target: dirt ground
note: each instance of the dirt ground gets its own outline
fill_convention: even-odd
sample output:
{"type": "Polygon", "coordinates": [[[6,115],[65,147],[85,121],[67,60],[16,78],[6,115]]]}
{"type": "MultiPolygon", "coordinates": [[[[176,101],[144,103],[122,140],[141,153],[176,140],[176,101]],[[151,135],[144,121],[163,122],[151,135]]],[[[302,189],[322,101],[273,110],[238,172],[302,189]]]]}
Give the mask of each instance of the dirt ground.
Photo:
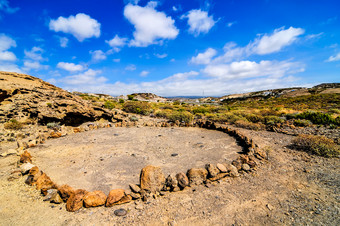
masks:
{"type": "MultiPolygon", "coordinates": [[[[263,131],[258,132],[239,129],[244,133],[248,134],[261,147],[270,146],[269,160],[262,163],[254,174],[245,174],[236,179],[226,178],[208,187],[203,185],[149,200],[145,203],[138,201],[123,205],[110,208],[100,207],[96,208],[82,209],[74,213],[66,212],[64,204],[58,205],[45,202],[38,192],[34,188],[24,184],[24,177],[14,181],[7,181],[9,174],[16,166],[17,156],[11,156],[0,159],[0,225],[161,225],[340,225],[339,211],[340,191],[340,168],[339,159],[328,159],[309,155],[287,148],[291,141],[292,136],[263,131]],[[114,211],[122,207],[128,211],[127,216],[119,217],[114,215],[114,211]]],[[[151,131],[144,133],[145,137],[163,135],[159,137],[153,137],[152,141],[160,140],[168,136],[169,132],[151,131]]],[[[191,151],[202,152],[190,145],[201,143],[205,146],[208,145],[208,139],[201,141],[198,135],[191,135],[197,139],[189,145],[191,151]]],[[[105,140],[105,135],[95,138],[96,132],[100,133],[100,130],[88,133],[88,142],[92,139],[105,140]]],[[[112,129],[112,133],[118,133],[117,139],[126,139],[130,134],[124,135],[124,130],[117,132],[112,129]]],[[[84,156],[76,159],[72,155],[70,160],[76,160],[73,164],[68,163],[66,158],[60,155],[61,159],[65,158],[65,163],[71,165],[78,164],[77,159],[81,160],[84,156]]],[[[171,157],[172,150],[166,150],[164,156],[168,156],[169,161],[177,157],[171,157]]],[[[126,154],[131,156],[132,150],[138,158],[141,152],[129,149],[126,154]]],[[[165,148],[167,142],[160,142],[158,147],[165,148]]],[[[176,151],[178,158],[186,153],[176,151]]],[[[148,146],[147,142],[140,146],[140,150],[148,146]]],[[[98,156],[93,153],[92,157],[102,156],[105,152],[100,152],[98,156]]],[[[150,146],[157,150],[158,144],[154,143],[150,146]]],[[[74,143],[75,148],[80,147],[82,143],[74,143]]],[[[51,167],[58,162],[51,159],[51,167]]],[[[44,161],[35,157],[34,161],[44,161]]],[[[152,161],[152,155],[144,155],[149,157],[152,161]]],[[[72,145],[71,141],[64,144],[72,145]]],[[[224,156],[223,152],[217,156],[224,156]]],[[[164,159],[160,158],[160,165],[164,159]]],[[[122,151],[125,146],[120,146],[122,151]]],[[[76,167],[82,167],[81,163],[76,167]]],[[[183,160],[182,165],[187,163],[183,160]]],[[[123,151],[119,154],[123,156],[123,151]]],[[[186,139],[183,137],[184,144],[186,139]]],[[[56,149],[57,153],[61,151],[56,149]]]]}

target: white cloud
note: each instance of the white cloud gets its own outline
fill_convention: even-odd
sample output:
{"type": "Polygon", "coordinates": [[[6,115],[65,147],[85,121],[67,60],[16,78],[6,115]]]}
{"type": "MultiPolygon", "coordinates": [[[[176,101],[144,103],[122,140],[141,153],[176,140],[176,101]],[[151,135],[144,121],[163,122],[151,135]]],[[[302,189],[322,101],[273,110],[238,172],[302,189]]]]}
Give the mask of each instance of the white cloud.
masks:
{"type": "Polygon", "coordinates": [[[0,65],[0,71],[15,72],[19,73],[23,73],[21,69],[15,64],[7,63],[3,63],[3,61],[0,65]]]}
{"type": "Polygon", "coordinates": [[[113,62],[117,62],[116,63],[120,62],[120,59],[118,57],[117,59],[113,59],[113,62]]]}
{"type": "MultiPolygon", "coordinates": [[[[20,9],[18,8],[13,8],[9,6],[9,4],[8,0],[0,0],[0,11],[3,11],[7,13],[14,13],[20,9]]],[[[1,19],[1,14],[0,17],[1,19]]]]}
{"type": "Polygon", "coordinates": [[[163,54],[154,54],[156,57],[161,59],[164,58],[165,58],[169,55],[165,53],[163,54]]]}
{"type": "Polygon", "coordinates": [[[259,35],[259,37],[254,40],[244,47],[237,47],[236,43],[232,42],[227,43],[224,47],[224,51],[225,51],[224,55],[217,57],[213,60],[213,63],[218,63],[234,61],[247,57],[254,54],[263,55],[272,53],[277,52],[281,50],[285,47],[292,44],[293,42],[297,40],[298,36],[299,36],[305,32],[302,28],[295,28],[291,27],[287,29],[281,28],[277,29],[276,28],[272,34],[259,35]]]}
{"type": "Polygon", "coordinates": [[[175,21],[169,16],[168,16],[163,12],[159,12],[155,9],[156,5],[154,2],[150,2],[147,6],[143,7],[136,5],[129,4],[125,6],[124,11],[124,15],[135,28],[133,35],[134,39],[130,41],[130,46],[145,47],[152,44],[161,44],[163,39],[174,39],[178,36],[179,31],[174,24],[175,21]]]}
{"type": "Polygon", "coordinates": [[[211,77],[217,77],[225,79],[235,79],[256,77],[273,76],[280,77],[290,73],[295,73],[304,70],[302,66],[298,64],[284,61],[279,62],[273,61],[261,61],[257,63],[253,61],[242,61],[238,62],[233,62],[230,64],[209,65],[201,71],[211,77]]]}
{"type": "Polygon", "coordinates": [[[117,35],[114,35],[116,36],[112,39],[107,41],[104,41],[109,44],[112,47],[121,47],[125,46],[127,42],[127,38],[121,38],[117,35]]]}
{"type": "Polygon", "coordinates": [[[211,28],[215,25],[216,21],[214,21],[213,16],[208,16],[208,12],[204,11],[199,10],[201,9],[196,9],[188,12],[187,15],[184,15],[180,18],[188,18],[189,32],[197,36],[202,33],[208,33],[211,28]]]}
{"type": "Polygon", "coordinates": [[[308,35],[305,37],[307,41],[308,40],[315,39],[319,39],[324,33],[325,32],[321,32],[317,34],[312,34],[308,35]]]}
{"type": "Polygon", "coordinates": [[[97,61],[106,60],[107,58],[106,54],[101,50],[97,50],[93,51],[90,51],[90,53],[92,56],[92,61],[97,61]]]}
{"type": "Polygon", "coordinates": [[[49,24],[49,29],[54,31],[57,32],[62,32],[71,34],[81,42],[88,38],[95,37],[99,38],[100,34],[100,23],[96,20],[87,15],[82,13],[78,13],[76,16],[72,16],[72,15],[67,18],[63,17],[60,16],[58,19],[54,20],[52,19],[49,24]]]}
{"type": "Polygon", "coordinates": [[[141,72],[140,75],[142,77],[146,77],[150,72],[145,70],[141,72]]]}
{"type": "Polygon", "coordinates": [[[30,51],[24,50],[25,56],[25,57],[35,61],[41,61],[45,60],[42,56],[42,54],[44,51],[42,48],[38,47],[33,47],[30,51]]]}
{"type": "Polygon", "coordinates": [[[210,63],[212,58],[217,54],[217,51],[215,49],[209,48],[203,53],[200,53],[196,56],[191,58],[190,62],[194,64],[208,64],[210,63]]]}
{"type": "Polygon", "coordinates": [[[60,62],[57,64],[57,68],[58,68],[69,71],[69,72],[73,72],[82,71],[86,69],[83,65],[71,63],[64,62],[60,62]]]}
{"type": "Polygon", "coordinates": [[[97,76],[97,75],[102,73],[102,71],[100,70],[96,70],[90,69],[82,73],[76,75],[68,76],[64,78],[63,77],[62,83],[69,85],[83,85],[94,84],[98,85],[99,84],[105,83],[107,80],[105,77],[101,76],[97,76]]]}
{"type": "Polygon", "coordinates": [[[263,36],[259,39],[255,40],[254,45],[255,45],[254,50],[256,54],[262,55],[280,51],[282,48],[291,44],[296,40],[298,36],[304,33],[304,30],[300,28],[295,28],[291,27],[285,30],[283,29],[285,28],[281,28],[274,30],[273,34],[269,35],[265,35],[263,36]]]}
{"type": "Polygon", "coordinates": [[[174,6],[172,8],[173,11],[177,12],[178,10],[178,8],[174,6]]]}
{"type": "Polygon", "coordinates": [[[60,43],[60,45],[62,48],[66,48],[68,44],[68,40],[69,42],[68,38],[64,37],[60,37],[59,39],[60,43]]]}
{"type": "Polygon", "coordinates": [[[0,51],[5,51],[11,48],[12,47],[16,47],[16,43],[15,40],[14,40],[8,36],[4,34],[0,34],[0,51]]]}
{"type": "Polygon", "coordinates": [[[339,53],[333,56],[330,56],[327,61],[330,62],[336,61],[340,61],[340,51],[339,53]]]}
{"type": "Polygon", "coordinates": [[[0,61],[13,61],[17,60],[17,59],[14,53],[7,51],[4,51],[0,52],[0,61]]]}
{"type": "Polygon", "coordinates": [[[232,21],[234,22],[229,22],[227,23],[227,27],[230,27],[234,25],[235,23],[236,25],[236,21],[232,21]]]}
{"type": "Polygon", "coordinates": [[[131,64],[127,66],[126,65],[125,70],[129,71],[133,71],[136,70],[136,66],[133,64],[131,64]]]}

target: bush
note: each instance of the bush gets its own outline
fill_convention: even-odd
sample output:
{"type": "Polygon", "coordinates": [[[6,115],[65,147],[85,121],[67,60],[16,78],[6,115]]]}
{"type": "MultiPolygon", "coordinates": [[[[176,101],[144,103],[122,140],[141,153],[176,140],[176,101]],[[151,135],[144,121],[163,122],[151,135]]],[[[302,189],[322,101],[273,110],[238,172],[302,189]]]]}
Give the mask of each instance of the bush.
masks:
{"type": "Polygon", "coordinates": [[[294,121],[294,125],[300,127],[307,127],[312,125],[312,122],[308,120],[302,119],[297,119],[295,120],[294,121]]]}
{"type": "Polygon", "coordinates": [[[122,104],[125,102],[124,99],[119,99],[119,103],[122,104]]]}
{"type": "Polygon", "coordinates": [[[188,123],[192,121],[193,117],[193,115],[189,112],[175,112],[171,113],[168,117],[169,121],[174,122],[177,120],[180,122],[183,122],[188,123]]]}
{"type": "Polygon", "coordinates": [[[195,114],[200,114],[198,113],[203,114],[210,112],[208,111],[210,110],[204,107],[195,107],[194,109],[193,107],[192,113],[195,114]]]}
{"type": "Polygon", "coordinates": [[[323,136],[307,135],[299,135],[299,136],[295,138],[292,142],[295,147],[301,150],[303,150],[307,152],[311,152],[313,154],[325,157],[339,157],[340,153],[340,147],[331,139],[327,138],[323,136]]]}
{"type": "Polygon", "coordinates": [[[60,122],[50,122],[46,124],[47,128],[49,128],[55,130],[59,130],[60,128],[60,122]]]}
{"type": "Polygon", "coordinates": [[[333,124],[340,125],[339,121],[336,120],[338,119],[331,118],[333,117],[329,114],[327,113],[308,111],[296,115],[296,118],[309,120],[314,124],[319,124],[328,125],[333,124]]]}
{"type": "Polygon", "coordinates": [[[50,103],[46,103],[47,107],[52,107],[52,104],[50,103]]]}
{"type": "Polygon", "coordinates": [[[151,113],[152,109],[149,103],[148,102],[136,101],[129,101],[125,103],[123,107],[123,110],[127,112],[139,114],[143,115],[147,115],[151,113]]]}
{"type": "Polygon", "coordinates": [[[264,117],[263,117],[259,115],[251,114],[249,114],[245,116],[247,120],[254,123],[263,122],[264,122],[264,117]]]}
{"type": "Polygon", "coordinates": [[[23,125],[23,124],[15,119],[11,119],[9,122],[5,123],[4,127],[5,129],[14,130],[18,130],[22,129],[23,125]]]}
{"type": "Polygon", "coordinates": [[[105,101],[104,105],[104,109],[105,108],[112,110],[115,106],[115,104],[113,102],[109,101],[105,101]]]}
{"type": "Polygon", "coordinates": [[[261,123],[254,123],[242,120],[239,120],[235,122],[234,125],[238,127],[244,128],[252,130],[256,130],[256,131],[265,129],[265,126],[261,123]]]}
{"type": "Polygon", "coordinates": [[[128,99],[129,100],[133,100],[135,96],[136,95],[134,95],[130,94],[132,95],[127,95],[128,99]]]}
{"type": "Polygon", "coordinates": [[[284,122],[284,119],[281,118],[276,116],[265,116],[264,119],[265,124],[268,125],[277,125],[275,124],[280,123],[284,122]]]}
{"type": "Polygon", "coordinates": [[[138,118],[136,116],[132,116],[128,119],[130,119],[130,121],[134,122],[138,121],[138,118]]]}

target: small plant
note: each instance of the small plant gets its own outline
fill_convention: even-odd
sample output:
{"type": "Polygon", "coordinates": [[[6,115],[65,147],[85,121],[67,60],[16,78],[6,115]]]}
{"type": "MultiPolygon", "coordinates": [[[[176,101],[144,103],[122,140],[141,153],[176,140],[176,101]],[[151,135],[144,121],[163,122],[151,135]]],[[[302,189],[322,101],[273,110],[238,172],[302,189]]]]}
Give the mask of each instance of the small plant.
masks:
{"type": "Polygon", "coordinates": [[[52,104],[50,103],[46,103],[47,107],[51,108],[52,106],[52,104]]]}
{"type": "Polygon", "coordinates": [[[105,101],[104,105],[104,109],[105,108],[112,110],[115,106],[115,104],[113,102],[109,101],[105,101]]]}
{"type": "Polygon", "coordinates": [[[132,116],[128,119],[130,119],[130,121],[134,122],[138,121],[138,118],[136,116],[132,116]]]}
{"type": "Polygon", "coordinates": [[[176,122],[178,120],[179,122],[183,122],[188,123],[192,121],[193,117],[193,115],[189,112],[174,112],[168,116],[169,121],[174,122],[176,122]]]}
{"type": "Polygon", "coordinates": [[[300,114],[296,115],[296,118],[302,119],[306,119],[311,121],[312,123],[317,124],[321,124],[326,125],[333,124],[340,125],[330,114],[326,113],[309,111],[307,111],[300,114]]]}
{"type": "Polygon", "coordinates": [[[11,119],[9,122],[5,123],[4,127],[5,129],[14,130],[18,130],[22,129],[23,125],[23,124],[15,119],[11,119]]]}
{"type": "Polygon", "coordinates": [[[299,135],[299,136],[295,138],[292,142],[295,147],[301,150],[303,150],[307,152],[311,152],[313,154],[325,157],[339,157],[340,155],[340,147],[331,139],[327,138],[323,136],[307,135],[299,135]]]}
{"type": "Polygon", "coordinates": [[[148,102],[136,101],[129,101],[125,103],[123,107],[123,110],[130,113],[134,113],[143,115],[147,115],[151,113],[152,109],[150,104],[148,102]]]}
{"type": "Polygon", "coordinates": [[[124,99],[119,99],[119,103],[122,104],[125,102],[124,99]]]}
{"type": "Polygon", "coordinates": [[[295,119],[294,121],[294,125],[300,127],[304,127],[311,126],[312,124],[312,122],[308,120],[302,119],[295,119]]]}
{"type": "Polygon", "coordinates": [[[47,128],[55,130],[59,130],[60,128],[60,122],[50,122],[46,124],[47,128]]]}
{"type": "Polygon", "coordinates": [[[127,95],[128,99],[129,100],[133,100],[135,96],[136,95],[134,95],[130,94],[132,95],[127,95]]]}

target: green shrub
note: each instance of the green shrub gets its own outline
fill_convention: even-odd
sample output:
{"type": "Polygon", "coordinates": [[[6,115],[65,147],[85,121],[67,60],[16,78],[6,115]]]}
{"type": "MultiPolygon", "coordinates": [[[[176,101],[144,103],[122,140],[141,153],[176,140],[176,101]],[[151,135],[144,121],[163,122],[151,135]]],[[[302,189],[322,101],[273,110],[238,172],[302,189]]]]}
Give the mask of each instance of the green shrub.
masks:
{"type": "Polygon", "coordinates": [[[52,107],[52,104],[50,103],[46,103],[47,107],[52,107]]]}
{"type": "Polygon", "coordinates": [[[275,124],[284,122],[284,119],[281,118],[276,116],[265,116],[264,119],[265,124],[268,125],[275,125],[275,124]]]}
{"type": "Polygon", "coordinates": [[[312,125],[312,122],[308,120],[302,119],[295,119],[294,121],[294,125],[300,127],[307,127],[312,125]]]}
{"type": "Polygon", "coordinates": [[[109,100],[105,101],[104,105],[104,109],[105,108],[112,110],[115,106],[115,104],[111,101],[107,101],[109,100]]]}
{"type": "Polygon", "coordinates": [[[119,99],[119,103],[122,104],[125,102],[124,99],[119,99]]]}
{"type": "Polygon", "coordinates": [[[136,95],[134,95],[130,94],[132,95],[127,95],[128,99],[129,100],[133,100],[135,96],[136,95]]]}
{"type": "Polygon", "coordinates": [[[192,121],[193,117],[193,116],[190,112],[186,112],[186,111],[184,112],[175,112],[171,113],[168,117],[169,121],[174,122],[177,120],[180,122],[183,122],[188,123],[192,121]]]}
{"type": "Polygon", "coordinates": [[[244,128],[252,130],[256,130],[256,131],[265,129],[265,126],[261,123],[255,123],[242,120],[239,120],[235,122],[234,125],[238,127],[244,128]]]}
{"type": "Polygon", "coordinates": [[[297,115],[296,118],[309,120],[314,124],[321,124],[326,125],[333,124],[340,125],[338,121],[331,116],[331,115],[327,113],[308,111],[307,111],[297,115]]]}
{"type": "Polygon", "coordinates": [[[254,123],[263,122],[264,122],[264,117],[259,115],[253,114],[248,114],[245,116],[247,120],[254,123]]]}
{"type": "Polygon", "coordinates": [[[311,152],[313,154],[325,157],[339,157],[340,155],[340,147],[331,139],[327,138],[323,136],[307,135],[299,135],[299,136],[295,138],[292,142],[295,147],[301,150],[303,150],[307,152],[311,152]]]}
{"type": "Polygon", "coordinates": [[[46,124],[47,128],[54,129],[55,130],[59,130],[60,128],[60,122],[50,122],[46,124]]]}
{"type": "Polygon", "coordinates": [[[123,107],[123,110],[127,112],[139,114],[143,115],[147,115],[150,114],[152,110],[151,106],[148,102],[136,101],[129,101],[125,103],[123,107]]]}
{"type": "Polygon", "coordinates": [[[195,114],[200,114],[198,113],[203,114],[210,112],[209,109],[208,109],[205,107],[195,107],[192,109],[192,113],[195,114]]]}
{"type": "Polygon", "coordinates": [[[138,121],[138,118],[136,116],[132,116],[128,119],[130,119],[130,121],[134,122],[138,121]]]}
{"type": "Polygon", "coordinates": [[[22,129],[23,125],[23,124],[15,119],[11,119],[9,122],[5,123],[4,127],[5,129],[14,130],[18,130],[22,129]]]}

